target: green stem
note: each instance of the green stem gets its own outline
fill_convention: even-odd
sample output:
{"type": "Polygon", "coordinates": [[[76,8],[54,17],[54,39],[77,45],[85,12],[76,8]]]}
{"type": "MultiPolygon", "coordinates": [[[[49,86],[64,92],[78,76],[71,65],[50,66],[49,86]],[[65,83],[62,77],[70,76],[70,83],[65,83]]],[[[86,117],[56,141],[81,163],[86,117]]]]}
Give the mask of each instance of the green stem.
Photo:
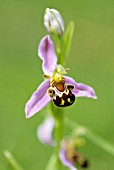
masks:
{"type": "Polygon", "coordinates": [[[60,170],[61,168],[61,163],[59,159],[59,157],[60,143],[62,138],[63,132],[63,112],[62,112],[63,110],[59,108],[54,106],[53,103],[50,103],[47,108],[48,113],[52,115],[54,117],[55,121],[55,142],[56,140],[55,152],[54,154],[56,158],[55,161],[56,159],[55,167],[56,165],[56,170],[60,170]]]}
{"type": "Polygon", "coordinates": [[[58,58],[58,63],[61,63],[59,64],[64,65],[63,51],[62,42],[62,40],[60,36],[59,36],[55,30],[52,30],[53,34],[54,34],[55,40],[56,50],[58,58]]]}
{"type": "Polygon", "coordinates": [[[58,151],[60,147],[60,142],[62,137],[63,127],[63,117],[62,110],[61,110],[57,108],[57,113],[58,115],[55,120],[56,122],[56,127],[55,125],[56,129],[56,140],[57,144],[56,149],[57,155],[58,153],[58,151]]]}
{"type": "Polygon", "coordinates": [[[65,125],[74,130],[75,129],[77,129],[78,134],[82,135],[86,137],[88,139],[93,143],[100,147],[101,148],[105,151],[113,156],[114,156],[114,146],[113,144],[102,137],[101,137],[87,128],[78,124],[66,117],[65,120],[65,125]]]}
{"type": "Polygon", "coordinates": [[[56,169],[60,170],[61,168],[61,164],[59,158],[60,143],[62,138],[63,130],[63,116],[62,109],[57,108],[53,109],[56,111],[54,111],[55,123],[55,131],[56,135],[55,133],[56,141],[55,153],[57,158],[57,166],[58,168],[56,169]]]}
{"type": "Polygon", "coordinates": [[[52,154],[45,169],[46,170],[58,170],[57,159],[56,155],[54,154],[56,153],[52,154]]]}

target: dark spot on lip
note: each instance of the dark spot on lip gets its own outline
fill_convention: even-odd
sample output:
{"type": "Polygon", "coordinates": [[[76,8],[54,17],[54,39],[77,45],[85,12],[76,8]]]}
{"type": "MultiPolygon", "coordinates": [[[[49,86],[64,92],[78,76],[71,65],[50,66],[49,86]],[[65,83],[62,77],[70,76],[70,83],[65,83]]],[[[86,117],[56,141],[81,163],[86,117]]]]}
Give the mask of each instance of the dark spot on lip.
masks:
{"type": "Polygon", "coordinates": [[[88,160],[86,160],[82,163],[81,167],[86,168],[90,165],[89,164],[88,160]]]}
{"type": "Polygon", "coordinates": [[[54,104],[59,107],[65,107],[69,106],[73,104],[75,100],[75,96],[74,95],[70,90],[68,95],[64,93],[63,93],[62,97],[56,96],[56,99],[53,99],[54,104]],[[62,100],[64,100],[64,104],[60,104],[62,103],[62,100]],[[69,103],[68,99],[69,97],[70,101],[69,103]]]}
{"type": "Polygon", "coordinates": [[[60,107],[61,102],[61,98],[58,96],[56,96],[56,99],[53,99],[55,105],[59,107],[60,107]]]}

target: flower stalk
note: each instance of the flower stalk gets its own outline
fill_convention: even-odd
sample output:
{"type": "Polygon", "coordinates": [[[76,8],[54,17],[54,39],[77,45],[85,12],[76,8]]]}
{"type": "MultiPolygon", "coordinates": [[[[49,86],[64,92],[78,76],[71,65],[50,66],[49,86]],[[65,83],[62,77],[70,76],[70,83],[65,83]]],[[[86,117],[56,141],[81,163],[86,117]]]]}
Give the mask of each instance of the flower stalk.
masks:
{"type": "Polygon", "coordinates": [[[63,111],[62,110],[57,108],[56,110],[58,111],[56,111],[57,117],[55,119],[56,123],[55,121],[56,135],[56,143],[57,141],[56,148],[56,154],[58,155],[60,147],[60,142],[62,138],[63,134],[63,111]]]}
{"type": "Polygon", "coordinates": [[[58,57],[58,63],[61,63],[64,67],[64,57],[62,45],[62,40],[60,36],[59,36],[55,30],[52,31],[55,39],[56,52],[58,57]]]}
{"type": "Polygon", "coordinates": [[[56,144],[55,149],[56,163],[56,169],[59,170],[61,169],[61,163],[59,157],[60,144],[63,136],[63,123],[64,125],[63,121],[64,115],[63,114],[63,110],[57,107],[54,107],[53,103],[51,103],[51,113],[52,113],[55,120],[55,138],[56,144]]]}

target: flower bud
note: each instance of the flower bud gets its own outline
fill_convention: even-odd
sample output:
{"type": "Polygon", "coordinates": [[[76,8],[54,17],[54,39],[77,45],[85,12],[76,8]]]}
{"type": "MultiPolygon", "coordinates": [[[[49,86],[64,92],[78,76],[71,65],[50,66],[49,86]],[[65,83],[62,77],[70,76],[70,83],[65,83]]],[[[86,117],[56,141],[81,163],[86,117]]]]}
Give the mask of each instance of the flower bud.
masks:
{"type": "Polygon", "coordinates": [[[59,12],[55,9],[52,9],[46,8],[44,16],[44,24],[48,32],[51,32],[56,31],[57,34],[60,35],[64,32],[64,23],[62,17],[59,12]]]}

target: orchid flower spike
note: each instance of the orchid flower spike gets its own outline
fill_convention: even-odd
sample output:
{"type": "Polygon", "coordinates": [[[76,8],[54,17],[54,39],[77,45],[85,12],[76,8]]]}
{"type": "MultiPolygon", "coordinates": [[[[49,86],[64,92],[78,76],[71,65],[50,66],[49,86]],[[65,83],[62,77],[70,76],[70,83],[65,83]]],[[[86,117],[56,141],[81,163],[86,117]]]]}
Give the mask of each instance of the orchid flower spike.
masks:
{"type": "Polygon", "coordinates": [[[44,24],[46,28],[49,33],[52,32],[53,34],[53,31],[56,31],[57,34],[60,35],[64,32],[64,23],[61,15],[56,9],[52,9],[46,8],[44,16],[44,24]]]}
{"type": "Polygon", "coordinates": [[[45,80],[41,83],[37,89],[32,95],[28,102],[26,104],[25,108],[26,118],[28,118],[32,116],[38,112],[42,109],[52,100],[56,106],[61,107],[69,106],[73,104],[75,100],[75,97],[84,97],[96,99],[96,97],[95,92],[93,88],[87,85],[81,83],[77,83],[73,78],[63,75],[67,72],[61,65],[57,65],[57,57],[55,53],[53,43],[49,35],[45,35],[40,42],[38,49],[38,55],[43,62],[42,65],[42,69],[44,73],[46,80],[45,80]]]}

